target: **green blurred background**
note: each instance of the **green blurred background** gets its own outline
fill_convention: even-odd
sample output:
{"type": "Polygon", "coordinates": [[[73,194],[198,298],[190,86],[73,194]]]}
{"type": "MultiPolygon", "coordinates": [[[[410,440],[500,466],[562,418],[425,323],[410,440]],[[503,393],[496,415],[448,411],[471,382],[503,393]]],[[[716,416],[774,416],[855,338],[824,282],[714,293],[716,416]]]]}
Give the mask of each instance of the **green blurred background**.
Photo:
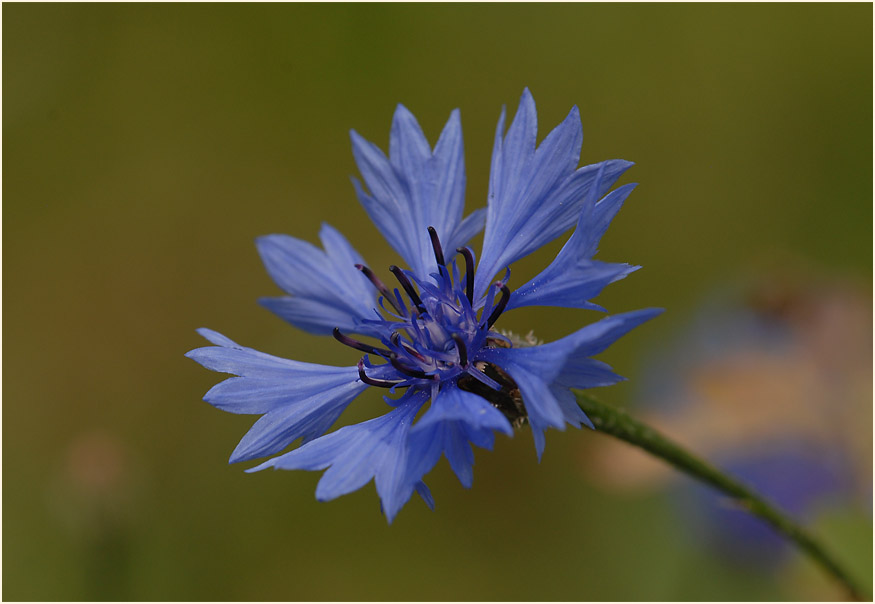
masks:
{"type": "MultiPolygon", "coordinates": [[[[442,461],[428,479],[438,505],[432,513],[417,498],[387,527],[372,486],[328,504],[315,502],[316,473],[247,473],[225,461],[252,419],[220,413],[199,399],[220,378],[181,356],[203,343],[193,329],[208,325],[245,345],[290,358],[333,364],[353,363],[356,357],[332,341],[297,332],[256,304],[257,297],[277,294],[252,245],[256,235],[279,232],[314,241],[322,220],[341,229],[376,269],[397,261],[355,200],[349,176],[356,172],[347,135],[351,127],[386,148],[392,111],[400,101],[414,112],[433,142],[452,108],[462,109],[470,210],[484,204],[493,131],[502,103],[513,110],[525,85],[538,101],[541,137],[577,103],[585,131],[582,163],[620,157],[638,163],[623,180],[641,183],[606,235],[599,257],[645,267],[598,298],[612,312],[659,305],[669,311],[602,356],[631,381],[599,394],[605,401],[630,406],[643,355],[657,353],[709,290],[758,271],[800,266],[872,292],[872,5],[847,5],[333,5],[5,4],[3,14],[3,555],[3,599],[272,600],[439,600],[813,599],[837,597],[817,570],[795,557],[776,574],[733,567],[682,535],[668,490],[628,494],[592,484],[583,468],[589,447],[604,437],[588,432],[552,432],[540,466],[528,433],[498,439],[494,453],[478,452],[474,489],[464,490],[442,461]]],[[[814,525],[871,584],[872,508],[839,507],[814,525]]],[[[508,316],[503,326],[551,340],[596,317],[592,313],[523,309],[508,316]]],[[[519,281],[539,270],[562,241],[518,264],[519,281]]],[[[348,418],[373,415],[380,401],[366,395],[348,418]]]]}

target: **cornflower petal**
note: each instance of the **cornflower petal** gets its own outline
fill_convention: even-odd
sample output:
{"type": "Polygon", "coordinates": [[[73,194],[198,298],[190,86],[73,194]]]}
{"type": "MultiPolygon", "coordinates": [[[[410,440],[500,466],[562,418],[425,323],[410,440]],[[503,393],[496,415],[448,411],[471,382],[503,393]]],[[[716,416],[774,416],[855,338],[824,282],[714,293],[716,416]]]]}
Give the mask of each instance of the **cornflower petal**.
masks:
{"type": "Polygon", "coordinates": [[[605,196],[599,202],[594,202],[597,197],[593,194],[601,188],[601,177],[596,175],[597,185],[591,189],[593,203],[587,203],[578,221],[575,231],[580,241],[578,251],[581,258],[591,258],[598,252],[598,244],[611,222],[633,190],[638,186],[635,182],[619,187],[605,196]]]}
{"type": "Polygon", "coordinates": [[[276,378],[281,379],[293,373],[321,373],[327,366],[307,363],[281,358],[249,348],[240,345],[219,333],[206,328],[200,328],[196,332],[216,346],[197,348],[184,355],[213,371],[252,378],[276,378]]]}
{"type": "Polygon", "coordinates": [[[443,452],[463,486],[470,489],[473,479],[472,467],[474,460],[469,442],[473,442],[482,448],[491,450],[494,441],[493,430],[512,436],[512,427],[503,414],[478,395],[462,390],[452,384],[441,390],[429,409],[414,426],[410,434],[410,458],[412,462],[408,471],[411,479],[417,481],[434,467],[443,452]]]}
{"type": "Polygon", "coordinates": [[[267,461],[247,471],[253,472],[272,467],[276,469],[291,470],[297,469],[312,470],[328,469],[318,484],[316,494],[318,500],[327,501],[356,490],[374,479],[385,514],[390,522],[416,489],[418,481],[410,483],[406,482],[407,436],[415,415],[428,398],[426,394],[416,391],[409,391],[404,401],[387,414],[355,425],[347,426],[312,441],[290,452],[267,461]]]}
{"type": "Polygon", "coordinates": [[[354,157],[370,193],[366,192],[357,179],[352,179],[360,201],[374,223],[390,244],[404,259],[415,273],[425,276],[433,272],[436,266],[432,249],[427,237],[422,236],[431,225],[450,250],[462,246],[483,227],[484,212],[476,212],[463,220],[465,177],[463,142],[459,110],[452,112],[433,151],[414,116],[403,105],[399,105],[394,115],[390,138],[389,158],[376,146],[351,130],[354,157]]]}
{"type": "Polygon", "coordinates": [[[357,384],[349,383],[343,388],[317,395],[301,400],[294,404],[286,404],[268,412],[259,419],[243,437],[231,455],[228,463],[237,463],[277,454],[299,438],[305,443],[324,434],[335,422],[351,401],[365,389],[366,385],[359,382],[357,384]]]}
{"type": "MultiPolygon", "coordinates": [[[[453,111],[440,136],[433,153],[415,117],[403,105],[399,105],[394,115],[390,138],[390,161],[402,184],[406,184],[412,201],[416,228],[432,226],[445,238],[451,235],[462,219],[466,182],[462,132],[459,110],[453,111]]],[[[421,255],[426,258],[431,256],[431,248],[424,237],[415,238],[421,255]]],[[[430,262],[420,268],[426,269],[432,267],[430,262]]]]}
{"type": "Polygon", "coordinates": [[[346,332],[372,336],[379,336],[379,332],[369,325],[366,321],[374,316],[372,311],[366,319],[353,315],[347,310],[322,301],[298,297],[265,297],[258,300],[260,305],[298,328],[313,334],[322,335],[330,334],[336,327],[346,332]]]}
{"type": "Polygon", "coordinates": [[[611,376],[621,379],[610,371],[607,366],[588,357],[598,354],[631,329],[660,314],[662,309],[646,309],[607,317],[559,340],[539,346],[516,348],[486,348],[479,351],[477,359],[497,365],[511,376],[520,389],[535,437],[536,448],[540,460],[544,447],[543,431],[549,426],[562,430],[566,422],[578,425],[580,421],[578,414],[568,415],[568,405],[561,405],[554,391],[558,388],[587,388],[612,383],[611,376]],[[591,378],[598,375],[599,381],[594,384],[591,378]]]}
{"type": "Polygon", "coordinates": [[[297,327],[321,335],[330,334],[335,326],[350,331],[368,333],[368,328],[361,325],[362,319],[372,319],[375,300],[373,284],[354,266],[363,263],[361,257],[341,234],[329,225],[323,224],[320,233],[324,251],[309,243],[286,235],[269,235],[258,238],[256,245],[268,272],[277,285],[292,297],[264,298],[259,301],[262,305],[297,327]]]}
{"type": "Polygon", "coordinates": [[[600,198],[633,163],[622,160],[612,160],[574,170],[579,160],[582,136],[579,114],[576,106],[536,149],[537,121],[534,101],[527,88],[523,93],[517,113],[505,137],[500,136],[504,125],[504,111],[500,117],[494,144],[485,235],[475,289],[478,297],[484,293],[493,276],[499,271],[557,237],[570,228],[578,218],[583,201],[592,186],[596,186],[600,198]],[[597,175],[602,175],[596,184],[597,175]]]}
{"type": "MultiPolygon", "coordinates": [[[[515,290],[507,309],[536,305],[575,308],[585,308],[605,311],[602,307],[588,301],[600,293],[609,284],[625,277],[641,267],[620,263],[609,263],[593,260],[600,239],[611,220],[636,185],[623,185],[610,193],[597,204],[593,203],[585,205],[574,232],[549,266],[529,282],[515,290]]],[[[593,192],[598,185],[598,177],[593,192]]]]}
{"type": "Polygon", "coordinates": [[[357,367],[334,367],[291,361],[246,348],[211,330],[202,329],[198,331],[217,346],[194,349],[185,355],[210,369],[239,376],[227,379],[210,389],[204,397],[205,401],[222,410],[240,414],[264,414],[243,438],[231,456],[231,464],[277,453],[302,436],[305,442],[322,434],[329,429],[349,403],[368,387],[359,380],[357,367]]]}

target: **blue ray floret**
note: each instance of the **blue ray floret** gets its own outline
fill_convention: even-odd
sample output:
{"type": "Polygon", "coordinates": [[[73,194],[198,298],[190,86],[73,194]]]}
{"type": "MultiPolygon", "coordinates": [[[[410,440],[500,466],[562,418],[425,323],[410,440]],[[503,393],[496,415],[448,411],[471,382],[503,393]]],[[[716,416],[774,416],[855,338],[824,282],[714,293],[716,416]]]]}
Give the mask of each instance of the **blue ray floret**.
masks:
{"type": "Polygon", "coordinates": [[[400,104],[393,119],[388,157],[376,146],[352,131],[353,153],[365,184],[353,181],[359,201],[382,234],[410,268],[388,267],[395,285],[389,287],[338,231],[324,224],[320,233],[322,248],[283,234],[258,238],[257,246],[269,274],[288,296],[262,299],[262,304],[288,322],[311,333],[333,336],[338,342],[364,353],[354,365],[335,367],[291,361],[246,348],[213,331],[204,328],[198,332],[213,344],[186,354],[209,369],[233,375],[205,394],[208,403],[231,413],[261,415],[230,456],[231,463],[273,456],[254,468],[325,470],[315,494],[323,502],[360,488],[373,479],[385,514],[390,522],[415,491],[432,507],[434,503],[423,479],[443,454],[463,485],[472,486],[473,445],[491,450],[496,432],[512,435],[514,427],[530,424],[539,458],[544,450],[546,428],[592,426],[570,390],[610,385],[623,379],[594,358],[625,333],[662,312],[655,308],[609,316],[552,343],[524,347],[494,327],[503,313],[527,305],[605,310],[591,301],[605,286],[637,270],[637,266],[593,260],[600,239],[635,185],[610,188],[632,164],[618,159],[578,168],[582,136],[577,107],[537,146],[537,117],[532,94],[524,90],[515,118],[505,134],[503,110],[495,136],[487,207],[464,217],[465,171],[459,110],[453,111],[434,149],[430,146],[413,115],[400,104]],[[553,262],[535,277],[512,292],[509,265],[573,228],[573,233],[553,262]],[[373,419],[328,432],[348,405],[367,388],[384,388],[387,410],[373,419]],[[480,262],[467,242],[485,226],[480,262]],[[299,438],[301,446],[282,453],[299,438]]]}

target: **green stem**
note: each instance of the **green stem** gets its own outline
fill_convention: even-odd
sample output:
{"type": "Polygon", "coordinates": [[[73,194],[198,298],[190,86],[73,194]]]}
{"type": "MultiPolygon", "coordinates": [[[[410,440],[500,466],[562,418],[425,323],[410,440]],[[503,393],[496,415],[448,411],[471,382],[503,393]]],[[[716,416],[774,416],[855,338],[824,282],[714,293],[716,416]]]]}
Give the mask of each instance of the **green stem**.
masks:
{"type": "Polygon", "coordinates": [[[648,426],[634,419],[623,411],[600,402],[583,393],[577,393],[578,404],[592,421],[598,431],[611,435],[639,447],[733,498],[748,511],[764,520],[790,540],[846,587],[851,597],[861,601],[871,601],[872,598],[860,584],[853,580],[825,548],[802,527],[750,489],[686,450],[648,426]]]}

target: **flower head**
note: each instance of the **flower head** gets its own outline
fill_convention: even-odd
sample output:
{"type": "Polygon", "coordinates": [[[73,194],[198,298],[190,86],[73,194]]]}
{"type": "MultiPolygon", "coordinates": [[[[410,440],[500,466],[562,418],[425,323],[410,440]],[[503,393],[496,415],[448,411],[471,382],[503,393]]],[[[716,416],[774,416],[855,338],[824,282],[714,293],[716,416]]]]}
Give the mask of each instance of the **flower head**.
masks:
{"type": "Polygon", "coordinates": [[[603,363],[593,358],[626,332],[662,311],[651,309],[610,316],[549,344],[521,347],[494,327],[503,313],[526,305],[603,309],[589,301],[607,285],[639,267],[593,260],[598,242],[634,185],[609,190],[631,164],[618,159],[578,168],[582,135],[577,107],[538,146],[535,104],[527,89],[506,135],[504,111],[499,119],[492,158],[488,206],[463,218],[465,173],[459,112],[454,110],[433,150],[412,114],[399,104],[391,127],[389,156],[352,131],[353,152],[365,184],[353,181],[361,205],[409,269],[392,266],[386,282],[372,270],[339,232],[324,224],[320,236],[324,250],[284,234],[261,237],[256,243],[270,276],[289,296],[261,300],[262,304],[292,324],[311,333],[329,335],[362,355],[354,366],[332,367],[285,360],[243,347],[208,329],[198,331],[215,346],[196,349],[186,354],[209,369],[235,375],[210,389],[204,400],[228,412],[261,415],[231,455],[231,463],[279,454],[300,437],[302,445],[252,468],[327,470],[317,486],[317,498],[324,501],[358,489],[374,478],[383,509],[390,521],[416,490],[432,506],[431,496],[422,479],[443,454],[465,487],[472,485],[472,444],[491,450],[495,431],[511,435],[514,425],[530,424],[540,458],[547,427],[591,425],[569,389],[610,385],[622,379],[603,363]],[[509,265],[574,227],[574,232],[552,263],[534,278],[512,292],[509,265]],[[325,434],[352,400],[367,388],[382,388],[399,398],[384,397],[389,407],[384,415],[325,434]],[[479,264],[467,242],[484,227],[485,233],[479,264]]]}

